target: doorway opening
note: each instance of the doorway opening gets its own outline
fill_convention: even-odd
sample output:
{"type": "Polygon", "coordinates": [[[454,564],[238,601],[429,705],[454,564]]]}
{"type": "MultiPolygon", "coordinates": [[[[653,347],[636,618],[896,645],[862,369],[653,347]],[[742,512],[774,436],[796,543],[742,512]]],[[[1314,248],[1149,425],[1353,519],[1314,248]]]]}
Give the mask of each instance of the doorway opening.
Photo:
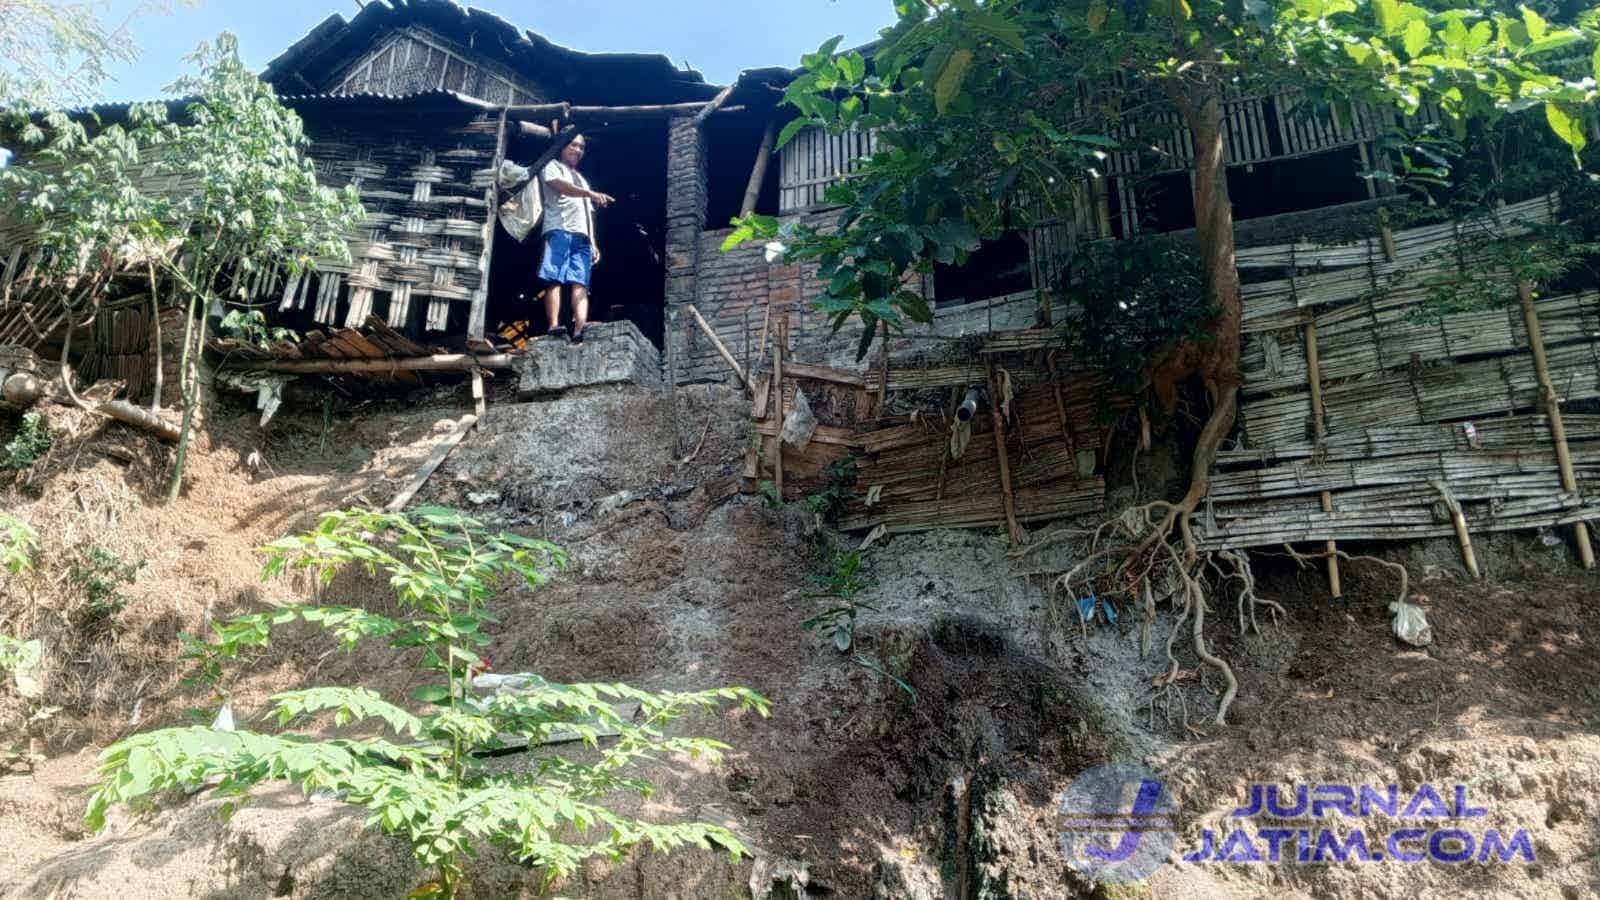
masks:
{"type": "MultiPolygon", "coordinates": [[[[590,322],[632,321],[643,335],[660,349],[664,333],[667,133],[661,122],[643,122],[633,125],[607,127],[585,135],[587,150],[579,169],[594,190],[612,195],[616,203],[595,213],[595,242],[601,255],[591,274],[589,317],[590,322]]],[[[485,330],[492,335],[542,335],[549,327],[540,294],[546,286],[538,277],[544,242],[538,228],[519,243],[497,224],[491,266],[485,330]]],[[[530,166],[548,146],[547,142],[515,136],[508,139],[507,159],[530,166]]],[[[571,326],[571,308],[564,298],[560,324],[571,326]]]]}

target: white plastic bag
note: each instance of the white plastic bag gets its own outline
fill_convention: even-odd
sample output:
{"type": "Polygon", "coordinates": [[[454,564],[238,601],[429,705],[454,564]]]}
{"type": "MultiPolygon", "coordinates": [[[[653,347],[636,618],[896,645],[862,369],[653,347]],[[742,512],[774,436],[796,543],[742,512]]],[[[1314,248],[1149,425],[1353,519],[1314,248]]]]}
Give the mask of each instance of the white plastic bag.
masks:
{"type": "Polygon", "coordinates": [[[497,187],[501,190],[508,190],[522,185],[515,195],[499,207],[500,222],[505,231],[520,243],[537,227],[543,213],[541,188],[538,180],[531,178],[530,170],[505,160],[497,174],[497,187]]]}
{"type": "Polygon", "coordinates": [[[794,406],[784,421],[781,434],[782,440],[799,450],[805,450],[816,430],[818,424],[803,390],[796,389],[794,406]]]}
{"type": "Polygon", "coordinates": [[[1423,647],[1432,643],[1433,636],[1422,607],[1400,601],[1390,602],[1388,607],[1394,618],[1391,624],[1394,634],[1403,642],[1416,647],[1423,647]]]}

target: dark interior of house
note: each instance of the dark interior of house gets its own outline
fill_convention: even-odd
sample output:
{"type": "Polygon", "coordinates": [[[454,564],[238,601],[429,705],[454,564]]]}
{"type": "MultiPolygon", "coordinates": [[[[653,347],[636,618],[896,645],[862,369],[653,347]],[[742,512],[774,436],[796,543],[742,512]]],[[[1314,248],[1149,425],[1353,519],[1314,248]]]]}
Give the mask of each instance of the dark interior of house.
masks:
{"type": "MultiPolygon", "coordinates": [[[[611,127],[586,136],[587,151],[580,169],[594,190],[612,195],[616,202],[605,210],[596,210],[596,241],[601,257],[592,272],[589,318],[593,323],[629,319],[659,348],[663,340],[665,277],[664,257],[666,206],[666,131],[662,122],[643,122],[625,127],[611,127]]],[[[539,295],[546,285],[537,278],[543,250],[542,239],[537,229],[520,244],[497,224],[491,267],[486,330],[495,334],[524,321],[532,334],[543,334],[549,327],[539,295]]],[[[511,140],[506,158],[530,166],[548,145],[546,141],[519,138],[511,140]]],[[[571,307],[564,302],[561,323],[570,327],[571,307]]]]}

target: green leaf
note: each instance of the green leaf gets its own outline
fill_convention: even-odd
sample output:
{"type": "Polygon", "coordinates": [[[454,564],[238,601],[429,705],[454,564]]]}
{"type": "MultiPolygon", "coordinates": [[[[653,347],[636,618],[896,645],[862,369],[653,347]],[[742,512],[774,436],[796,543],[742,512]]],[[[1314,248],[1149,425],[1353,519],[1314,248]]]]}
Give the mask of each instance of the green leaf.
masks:
{"type": "Polygon", "coordinates": [[[958,48],[952,52],[936,79],[935,94],[935,104],[939,114],[944,114],[960,92],[974,56],[972,50],[965,48],[958,48]]]}
{"type": "Polygon", "coordinates": [[[450,694],[449,690],[445,685],[439,684],[422,685],[412,692],[413,699],[426,703],[442,703],[448,701],[450,694]]]}
{"type": "Polygon", "coordinates": [[[1591,56],[1591,66],[1592,72],[1597,81],[1600,81],[1600,44],[1597,45],[1591,56]]]}
{"type": "Polygon", "coordinates": [[[1109,16],[1109,8],[1104,0],[1094,0],[1089,5],[1086,16],[1086,26],[1091,33],[1099,33],[1104,26],[1109,16]]]}
{"type": "Polygon", "coordinates": [[[1403,44],[1408,57],[1416,59],[1427,46],[1432,36],[1432,32],[1427,23],[1421,20],[1412,20],[1405,28],[1403,44]]]}
{"type": "Polygon", "coordinates": [[[787,123],[782,130],[775,145],[775,149],[780,149],[786,145],[800,132],[813,123],[804,118],[797,118],[787,123]]]}
{"type": "Polygon", "coordinates": [[[1545,36],[1547,29],[1547,23],[1537,12],[1527,6],[1521,6],[1520,10],[1523,23],[1527,31],[1528,38],[1532,42],[1536,42],[1545,36]]]}
{"type": "Polygon", "coordinates": [[[1384,36],[1392,37],[1401,34],[1406,25],[1407,18],[1403,14],[1401,0],[1374,0],[1373,5],[1377,25],[1384,36]]]}
{"type": "Polygon", "coordinates": [[[1576,160],[1587,143],[1584,127],[1583,112],[1581,107],[1555,102],[1548,102],[1544,105],[1547,121],[1553,132],[1572,148],[1576,160]]]}
{"type": "Polygon", "coordinates": [[[1521,50],[1521,56],[1531,56],[1565,48],[1586,40],[1582,33],[1574,30],[1566,30],[1548,34],[1532,41],[1521,50]]]}
{"type": "Polygon", "coordinates": [[[1023,29],[1018,23],[986,10],[974,9],[965,13],[965,22],[970,27],[1016,51],[1022,52],[1026,50],[1023,29]]]}

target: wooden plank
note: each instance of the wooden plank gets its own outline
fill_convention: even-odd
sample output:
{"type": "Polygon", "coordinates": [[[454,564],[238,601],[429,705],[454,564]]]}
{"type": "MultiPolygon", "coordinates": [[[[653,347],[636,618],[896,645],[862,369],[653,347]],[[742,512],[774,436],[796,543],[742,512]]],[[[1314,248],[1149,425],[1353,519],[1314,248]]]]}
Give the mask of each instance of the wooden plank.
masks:
{"type": "Polygon", "coordinates": [[[397,512],[403,510],[432,474],[442,463],[478,421],[478,416],[469,414],[458,420],[452,432],[439,442],[420,468],[393,499],[385,507],[386,511],[397,512]]]}
{"type": "Polygon", "coordinates": [[[866,387],[868,381],[861,375],[837,368],[822,365],[801,363],[790,361],[785,363],[785,377],[804,378],[856,387],[866,387]]]}
{"type": "MultiPolygon", "coordinates": [[[[861,435],[847,428],[818,425],[811,438],[811,442],[854,448],[861,448],[861,435]]],[[[777,438],[782,433],[782,418],[770,418],[759,422],[755,426],[756,432],[765,437],[777,438]]]]}

